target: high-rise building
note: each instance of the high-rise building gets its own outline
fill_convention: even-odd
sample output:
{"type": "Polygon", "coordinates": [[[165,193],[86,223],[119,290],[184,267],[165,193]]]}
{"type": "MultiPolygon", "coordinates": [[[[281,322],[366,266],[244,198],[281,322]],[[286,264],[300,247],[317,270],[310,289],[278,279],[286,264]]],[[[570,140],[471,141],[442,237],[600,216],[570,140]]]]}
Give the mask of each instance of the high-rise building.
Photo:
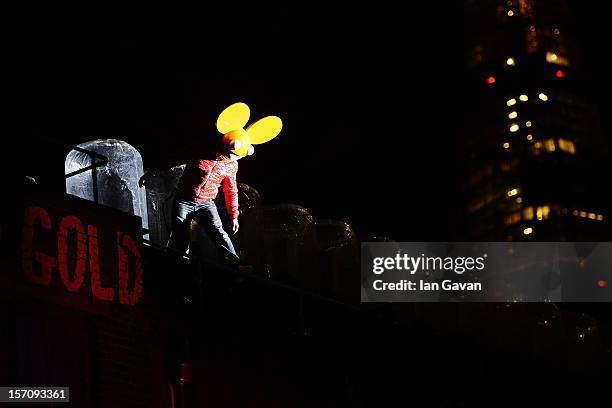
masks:
{"type": "Polygon", "coordinates": [[[465,110],[462,142],[459,149],[466,166],[464,183],[470,235],[473,239],[506,240],[597,240],[605,237],[608,222],[602,180],[607,151],[598,112],[585,91],[583,62],[573,34],[569,10],[564,0],[464,0],[467,80],[461,104],[465,110]]]}

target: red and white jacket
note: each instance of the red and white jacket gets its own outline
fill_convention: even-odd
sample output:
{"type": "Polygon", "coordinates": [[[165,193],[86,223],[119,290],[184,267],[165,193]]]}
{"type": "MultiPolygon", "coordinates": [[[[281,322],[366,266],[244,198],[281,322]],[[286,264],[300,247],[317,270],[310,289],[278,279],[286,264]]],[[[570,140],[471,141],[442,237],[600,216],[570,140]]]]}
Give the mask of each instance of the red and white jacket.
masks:
{"type": "Polygon", "coordinates": [[[227,210],[232,219],[237,219],[239,214],[238,205],[238,191],[236,177],[239,162],[222,156],[214,160],[201,160],[187,163],[184,171],[177,188],[180,195],[196,202],[201,202],[209,200],[214,200],[217,196],[219,188],[222,184],[227,210]]]}

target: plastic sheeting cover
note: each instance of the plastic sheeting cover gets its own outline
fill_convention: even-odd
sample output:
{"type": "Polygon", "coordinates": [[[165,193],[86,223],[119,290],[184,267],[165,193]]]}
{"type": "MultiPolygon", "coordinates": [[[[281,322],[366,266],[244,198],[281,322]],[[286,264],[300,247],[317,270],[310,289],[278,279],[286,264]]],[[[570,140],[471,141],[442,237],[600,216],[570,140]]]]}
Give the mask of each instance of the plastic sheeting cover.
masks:
{"type": "Polygon", "coordinates": [[[148,205],[150,240],[160,245],[166,245],[170,236],[171,228],[171,221],[173,201],[172,195],[186,165],[179,165],[160,172],[151,177],[147,183],[146,190],[148,205]]]}
{"type": "MultiPolygon", "coordinates": [[[[134,147],[123,141],[112,139],[100,139],[79,144],[79,148],[95,152],[108,158],[108,163],[96,169],[99,203],[141,217],[143,227],[148,229],[147,201],[144,189],[139,188],[138,182],[143,173],[142,157],[134,147]]],[[[92,201],[94,200],[94,195],[92,171],[86,171],[66,179],[66,193],[92,201]]],[[[65,174],[79,170],[92,164],[89,154],[73,150],[68,153],[65,162],[65,174]]]]}

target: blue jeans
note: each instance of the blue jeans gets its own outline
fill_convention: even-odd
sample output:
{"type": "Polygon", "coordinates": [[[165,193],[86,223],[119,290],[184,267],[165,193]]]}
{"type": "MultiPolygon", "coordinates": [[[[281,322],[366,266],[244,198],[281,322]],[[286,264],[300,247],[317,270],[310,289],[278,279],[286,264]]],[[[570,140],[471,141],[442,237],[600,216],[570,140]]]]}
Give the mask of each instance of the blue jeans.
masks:
{"type": "Polygon", "coordinates": [[[190,242],[189,237],[190,226],[192,219],[196,221],[199,227],[204,229],[207,234],[217,247],[236,256],[236,251],[228,235],[224,230],[216,205],[213,201],[196,202],[184,200],[177,197],[174,203],[172,237],[171,235],[169,246],[181,252],[186,252],[190,242]]]}

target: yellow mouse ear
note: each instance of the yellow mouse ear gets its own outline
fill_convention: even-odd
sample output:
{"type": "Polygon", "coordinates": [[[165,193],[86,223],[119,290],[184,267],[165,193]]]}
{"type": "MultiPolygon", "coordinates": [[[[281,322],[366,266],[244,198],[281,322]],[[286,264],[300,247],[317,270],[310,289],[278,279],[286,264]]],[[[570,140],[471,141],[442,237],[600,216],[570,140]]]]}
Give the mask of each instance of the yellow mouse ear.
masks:
{"type": "Polygon", "coordinates": [[[244,103],[238,102],[240,103],[235,103],[229,106],[222,111],[217,120],[217,128],[220,133],[225,134],[233,130],[243,128],[247,123],[250,116],[250,108],[244,103]]]}
{"type": "Polygon", "coordinates": [[[257,121],[253,123],[247,128],[252,144],[259,144],[264,143],[276,137],[280,132],[282,128],[282,122],[280,118],[275,116],[268,116],[257,121]]]}

